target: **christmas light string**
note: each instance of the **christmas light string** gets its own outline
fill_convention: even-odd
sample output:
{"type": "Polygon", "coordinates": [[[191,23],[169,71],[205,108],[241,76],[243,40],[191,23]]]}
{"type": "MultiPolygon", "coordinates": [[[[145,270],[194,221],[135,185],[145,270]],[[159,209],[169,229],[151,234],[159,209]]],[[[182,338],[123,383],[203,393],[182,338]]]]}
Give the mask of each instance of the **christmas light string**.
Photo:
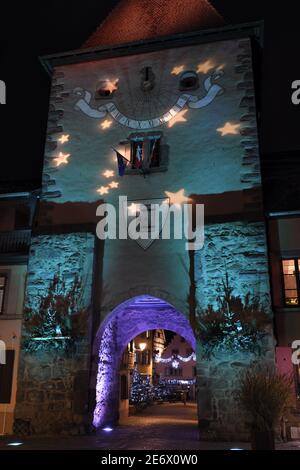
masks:
{"type": "Polygon", "coordinates": [[[172,355],[171,357],[167,358],[163,358],[158,355],[155,356],[155,362],[162,363],[169,363],[178,360],[182,362],[188,362],[192,360],[196,361],[196,354],[193,352],[190,356],[186,357],[182,357],[181,355],[172,355]]]}

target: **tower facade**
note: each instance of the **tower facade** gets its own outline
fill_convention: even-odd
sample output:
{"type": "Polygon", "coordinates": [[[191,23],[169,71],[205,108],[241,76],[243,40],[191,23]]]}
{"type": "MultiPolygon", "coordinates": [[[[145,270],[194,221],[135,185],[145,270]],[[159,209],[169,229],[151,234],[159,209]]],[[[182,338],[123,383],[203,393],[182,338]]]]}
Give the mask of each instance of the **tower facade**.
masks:
{"type": "MultiPolygon", "coordinates": [[[[243,299],[248,295],[258,298],[270,315],[268,268],[265,227],[261,201],[261,185],[252,56],[251,28],[241,32],[225,31],[217,33],[189,34],[110,48],[91,48],[43,59],[52,74],[52,83],[43,177],[43,186],[37,226],[32,241],[26,292],[15,426],[36,433],[52,432],[77,433],[118,421],[119,361],[127,343],[147,329],[170,329],[186,338],[195,350],[197,357],[197,392],[200,418],[209,419],[221,438],[231,438],[241,433],[242,429],[232,394],[240,371],[255,358],[253,354],[236,351],[220,352],[209,360],[203,356],[204,345],[197,336],[197,318],[211,306],[217,308],[224,281],[229,283],[235,295],[243,299]],[[157,223],[155,238],[120,236],[99,239],[103,204],[109,204],[116,209],[118,230],[126,212],[126,230],[141,204],[147,209],[167,205],[166,218],[157,223]],[[160,236],[169,214],[179,212],[185,204],[204,204],[204,245],[196,249],[189,247],[187,239],[172,236],[174,225],[172,214],[170,238],[160,236]]],[[[263,358],[273,361],[273,341],[271,331],[263,345],[263,358]]],[[[141,224],[140,234],[149,234],[149,226],[141,224]]]]}

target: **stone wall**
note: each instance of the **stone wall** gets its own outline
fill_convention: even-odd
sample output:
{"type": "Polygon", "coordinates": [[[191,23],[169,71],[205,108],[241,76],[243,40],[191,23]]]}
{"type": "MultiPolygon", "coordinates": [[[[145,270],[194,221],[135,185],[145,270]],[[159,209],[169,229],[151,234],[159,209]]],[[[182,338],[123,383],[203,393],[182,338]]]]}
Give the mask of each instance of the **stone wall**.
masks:
{"type": "MultiPolygon", "coordinates": [[[[216,307],[218,293],[227,272],[229,279],[230,286],[234,288],[233,295],[243,298],[248,293],[259,297],[271,315],[267,253],[265,235],[265,228],[262,222],[248,222],[240,221],[236,222],[209,225],[205,225],[205,244],[203,250],[195,253],[195,271],[197,303],[200,308],[205,309],[209,303],[216,307]]],[[[248,432],[245,426],[245,420],[234,398],[234,394],[241,372],[253,361],[275,363],[275,345],[272,330],[263,340],[261,356],[241,352],[231,353],[225,351],[209,359],[202,359],[202,345],[197,341],[197,374],[199,417],[209,419],[211,423],[210,428],[219,440],[248,439],[248,432]]]]}
{"type": "Polygon", "coordinates": [[[247,222],[239,221],[228,223],[205,225],[205,244],[202,250],[195,252],[195,274],[197,303],[204,309],[209,304],[215,305],[218,290],[221,286],[227,272],[228,273],[230,285],[234,288],[233,294],[243,297],[249,292],[260,297],[262,301],[270,306],[270,294],[267,251],[265,231],[265,226],[263,222],[247,222]]]}
{"type": "MultiPolygon", "coordinates": [[[[260,363],[264,362],[274,366],[275,361],[274,350],[274,342],[271,332],[270,336],[266,338],[264,343],[263,354],[259,357],[252,354],[243,353],[239,352],[235,353],[219,353],[214,357],[208,360],[202,360],[201,355],[202,344],[197,343],[197,382],[198,404],[198,412],[199,420],[208,419],[210,422],[209,430],[211,431],[210,437],[225,441],[243,441],[249,440],[249,431],[246,426],[247,419],[237,402],[234,395],[238,385],[239,379],[244,370],[251,362],[256,360],[260,363]]],[[[205,433],[201,437],[208,437],[205,433]]]]}
{"type": "Polygon", "coordinates": [[[93,264],[93,254],[94,238],[92,234],[81,233],[35,236],[32,240],[31,254],[29,264],[25,305],[36,313],[41,298],[46,295],[51,281],[56,274],[64,280],[66,287],[71,283],[75,276],[79,276],[83,285],[83,296],[79,303],[86,311],[86,322],[80,335],[66,340],[55,340],[42,341],[28,340],[29,328],[25,319],[22,330],[22,341],[18,382],[17,403],[15,418],[15,433],[52,434],[72,434],[85,433],[90,423],[90,417],[88,413],[88,398],[91,340],[91,330],[90,326],[91,314],[91,295],[93,264]],[[39,348],[29,349],[32,343],[39,348]]]}

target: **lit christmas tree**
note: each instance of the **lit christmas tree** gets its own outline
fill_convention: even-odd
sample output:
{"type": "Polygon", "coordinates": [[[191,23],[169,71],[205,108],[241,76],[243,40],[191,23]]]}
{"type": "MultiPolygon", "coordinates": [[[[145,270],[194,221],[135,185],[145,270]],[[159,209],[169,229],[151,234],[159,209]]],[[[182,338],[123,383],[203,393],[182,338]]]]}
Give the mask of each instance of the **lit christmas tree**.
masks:
{"type": "Polygon", "coordinates": [[[145,403],[150,402],[153,398],[152,386],[150,382],[150,376],[143,376],[139,373],[137,369],[135,368],[132,375],[132,381],[130,395],[130,402],[133,404],[145,403]]]}

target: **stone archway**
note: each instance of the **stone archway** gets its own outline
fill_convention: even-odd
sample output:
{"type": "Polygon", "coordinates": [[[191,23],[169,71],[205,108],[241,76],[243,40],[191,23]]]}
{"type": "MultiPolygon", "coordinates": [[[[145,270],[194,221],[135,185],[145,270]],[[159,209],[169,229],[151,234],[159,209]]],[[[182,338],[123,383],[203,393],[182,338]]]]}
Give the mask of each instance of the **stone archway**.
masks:
{"type": "Polygon", "coordinates": [[[146,330],[159,329],[171,330],[181,335],[190,343],[194,350],[196,350],[196,340],[190,324],[187,318],[170,304],[165,301],[155,297],[147,295],[139,295],[121,304],[111,312],[101,324],[96,339],[96,346],[99,353],[98,360],[98,368],[96,388],[96,406],[94,412],[93,424],[97,428],[108,425],[115,424],[118,420],[119,388],[119,366],[122,354],[126,346],[132,339],[146,330]]]}

